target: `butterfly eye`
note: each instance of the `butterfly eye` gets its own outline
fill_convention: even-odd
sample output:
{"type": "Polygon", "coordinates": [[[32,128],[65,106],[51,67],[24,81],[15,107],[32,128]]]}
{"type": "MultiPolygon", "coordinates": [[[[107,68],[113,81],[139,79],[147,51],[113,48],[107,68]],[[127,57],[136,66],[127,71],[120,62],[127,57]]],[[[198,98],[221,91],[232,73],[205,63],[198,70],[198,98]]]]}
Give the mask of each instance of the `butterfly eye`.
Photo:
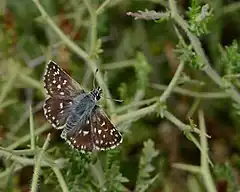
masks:
{"type": "Polygon", "coordinates": [[[101,97],[99,93],[96,97],[96,100],[99,100],[101,97]]]}

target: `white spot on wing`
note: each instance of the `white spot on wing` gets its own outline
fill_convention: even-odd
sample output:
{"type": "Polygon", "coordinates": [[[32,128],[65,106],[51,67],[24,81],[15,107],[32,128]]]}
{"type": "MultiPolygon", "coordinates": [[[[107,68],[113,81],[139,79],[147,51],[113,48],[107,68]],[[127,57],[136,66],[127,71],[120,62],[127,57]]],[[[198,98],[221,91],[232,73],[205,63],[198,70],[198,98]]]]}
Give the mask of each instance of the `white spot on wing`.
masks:
{"type": "Polygon", "coordinates": [[[87,135],[88,133],[89,135],[89,131],[83,131],[83,136],[87,135]]]}

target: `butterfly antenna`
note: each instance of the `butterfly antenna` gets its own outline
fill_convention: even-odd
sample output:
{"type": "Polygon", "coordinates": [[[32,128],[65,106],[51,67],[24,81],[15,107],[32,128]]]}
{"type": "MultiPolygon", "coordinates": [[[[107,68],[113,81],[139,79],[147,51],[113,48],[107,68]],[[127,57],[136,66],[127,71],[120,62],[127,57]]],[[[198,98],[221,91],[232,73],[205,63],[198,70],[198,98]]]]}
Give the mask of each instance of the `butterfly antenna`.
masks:
{"type": "Polygon", "coordinates": [[[97,71],[98,73],[98,68],[97,68],[94,74],[93,83],[93,87],[95,90],[96,86],[95,86],[97,71]]]}
{"type": "Polygon", "coordinates": [[[124,101],[122,100],[109,98],[102,96],[102,98],[109,99],[113,101],[120,102],[120,103],[124,101]]]}

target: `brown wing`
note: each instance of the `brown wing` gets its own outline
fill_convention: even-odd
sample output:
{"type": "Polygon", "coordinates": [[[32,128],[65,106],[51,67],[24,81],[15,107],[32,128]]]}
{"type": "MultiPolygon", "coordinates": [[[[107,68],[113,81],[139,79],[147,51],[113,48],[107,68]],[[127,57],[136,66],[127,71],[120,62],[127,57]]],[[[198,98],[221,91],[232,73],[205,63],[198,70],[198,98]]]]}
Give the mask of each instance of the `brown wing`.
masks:
{"type": "Polygon", "coordinates": [[[78,150],[82,151],[86,152],[84,151],[90,152],[94,150],[95,148],[92,140],[91,123],[89,120],[86,120],[85,122],[81,124],[81,128],[77,129],[73,129],[67,132],[66,130],[63,130],[61,137],[65,139],[69,145],[78,150]],[[77,131],[74,130],[79,130],[77,131]]]}
{"type": "Polygon", "coordinates": [[[104,111],[99,108],[101,107],[96,107],[92,113],[91,118],[91,122],[92,128],[91,126],[93,142],[97,150],[104,150],[112,148],[114,148],[119,145],[122,141],[122,136],[120,132],[116,129],[107,116],[104,112],[104,111]]]}
{"type": "Polygon", "coordinates": [[[51,124],[54,128],[58,129],[62,129],[63,128],[70,111],[70,107],[72,104],[72,100],[68,100],[64,99],[56,98],[49,97],[49,98],[45,100],[45,102],[43,106],[44,112],[44,114],[46,118],[51,124]]]}
{"type": "Polygon", "coordinates": [[[82,91],[83,93],[83,90],[78,83],[60,68],[55,62],[51,61],[49,61],[46,68],[43,79],[44,83],[44,87],[46,90],[48,95],[56,97],[62,97],[66,98],[68,97],[72,98],[74,96],[78,93],[82,91]]]}

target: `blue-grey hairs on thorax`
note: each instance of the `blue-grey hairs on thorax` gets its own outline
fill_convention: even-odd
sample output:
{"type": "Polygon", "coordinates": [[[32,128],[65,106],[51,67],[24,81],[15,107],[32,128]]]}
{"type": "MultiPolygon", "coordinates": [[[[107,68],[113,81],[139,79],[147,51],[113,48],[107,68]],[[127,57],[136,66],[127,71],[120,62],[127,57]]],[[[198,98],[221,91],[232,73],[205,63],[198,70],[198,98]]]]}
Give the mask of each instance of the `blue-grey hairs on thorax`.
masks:
{"type": "Polygon", "coordinates": [[[67,132],[71,132],[72,130],[76,131],[80,131],[77,128],[83,123],[87,120],[95,107],[97,107],[97,102],[101,97],[102,90],[101,90],[99,86],[98,88],[94,89],[89,93],[82,93],[77,96],[73,101],[73,105],[71,107],[70,114],[66,122],[66,126],[65,128],[67,132]]]}

